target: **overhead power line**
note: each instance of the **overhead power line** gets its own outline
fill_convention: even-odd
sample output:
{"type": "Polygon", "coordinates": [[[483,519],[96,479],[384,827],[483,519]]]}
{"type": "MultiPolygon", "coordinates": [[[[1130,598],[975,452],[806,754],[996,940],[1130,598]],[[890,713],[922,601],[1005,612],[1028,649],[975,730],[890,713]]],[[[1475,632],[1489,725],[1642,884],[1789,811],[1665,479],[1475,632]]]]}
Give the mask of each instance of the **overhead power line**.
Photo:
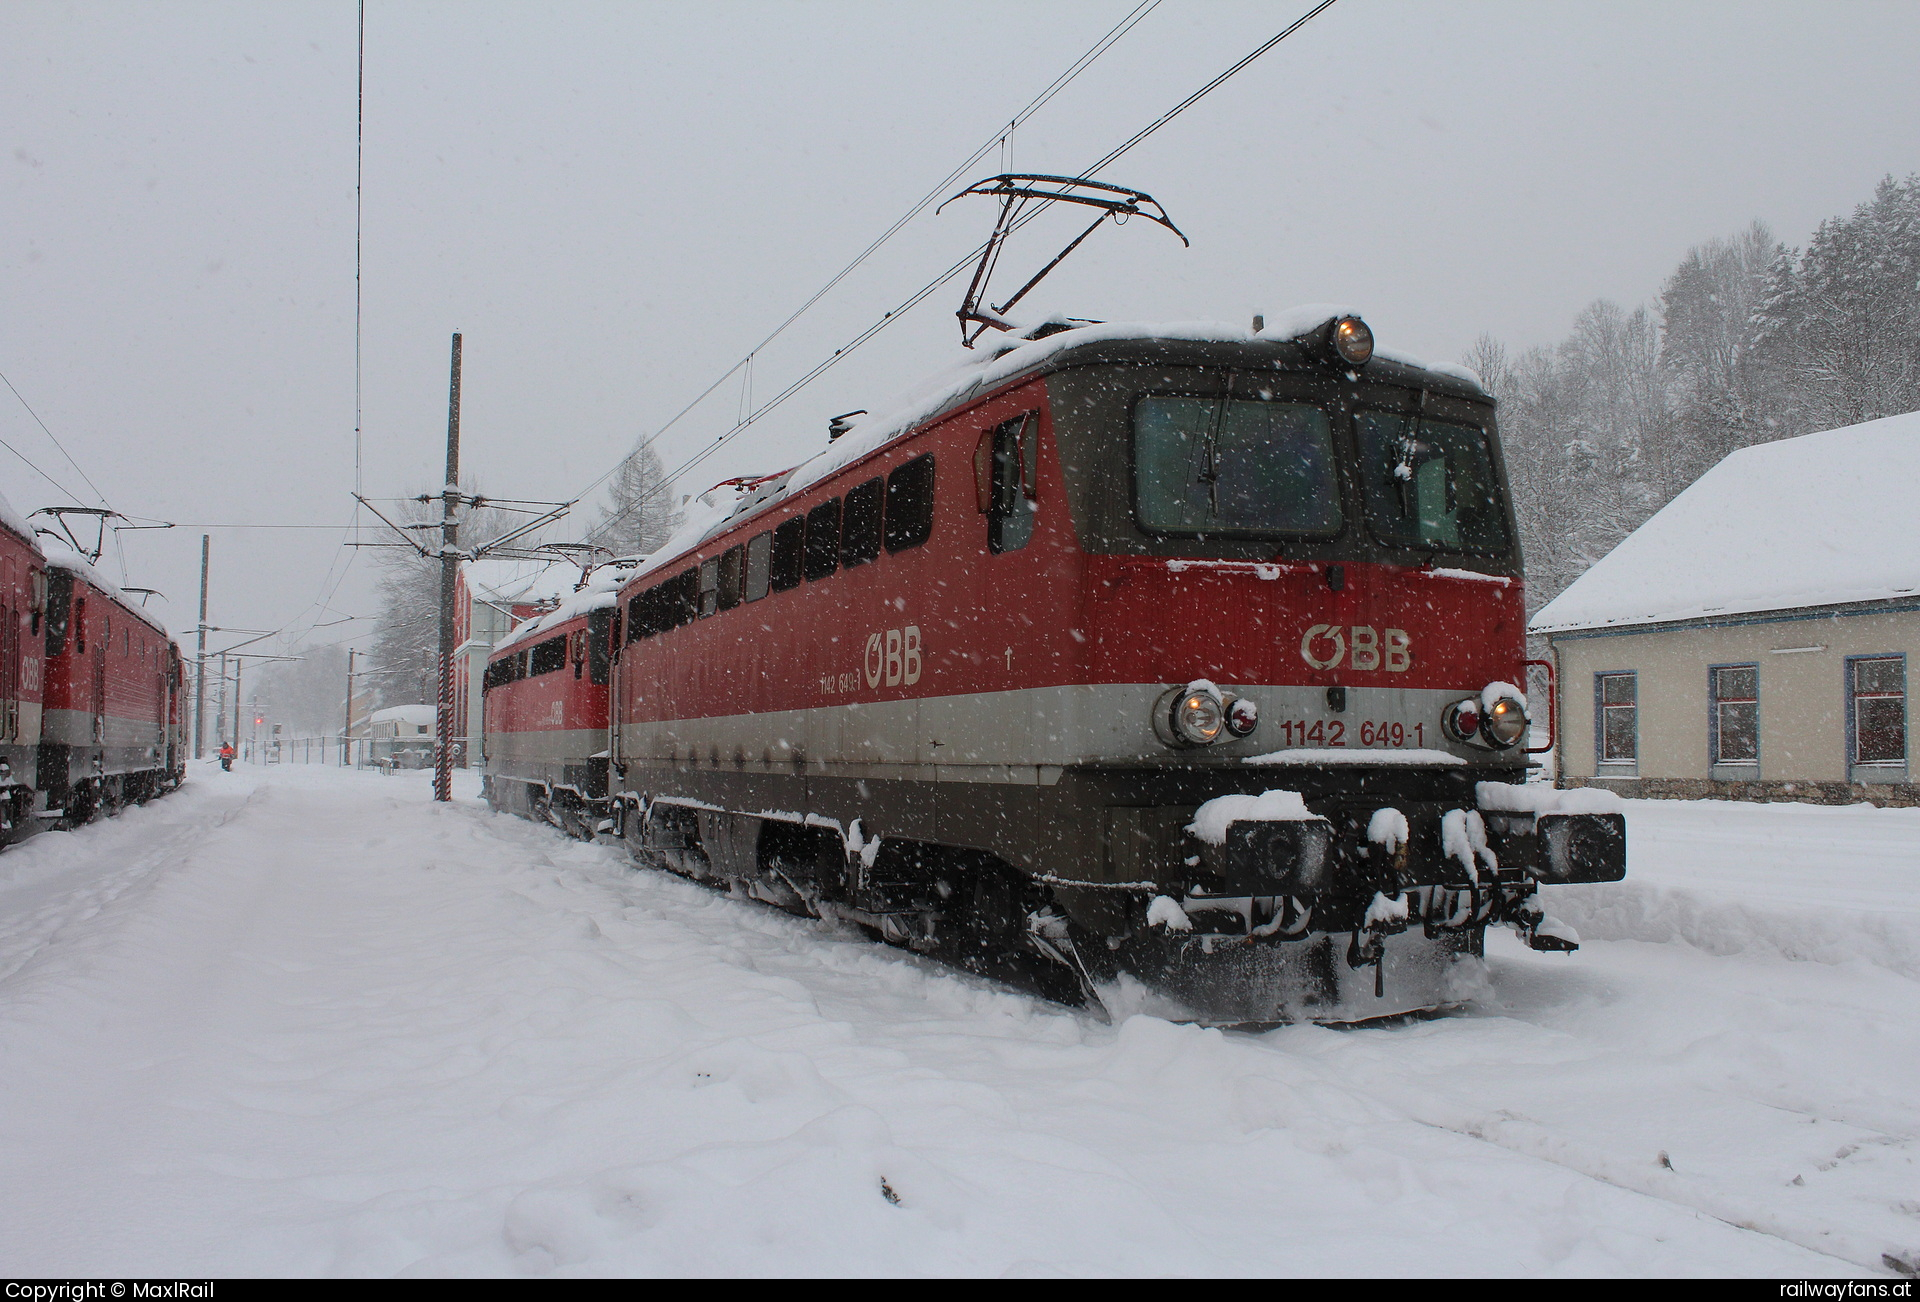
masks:
{"type": "MultiPolygon", "coordinates": [[[[811,370],[776,393],[766,404],[749,414],[662,477],[662,484],[606,522],[618,522],[685,472],[692,469],[926,299],[961,272],[974,264],[985,248],[984,242],[887,312],[811,370]]],[[[1091,178],[1146,140],[1338,1],[1322,0],[1314,7],[1157,118],[1080,174],[1091,178]]],[[[1009,234],[1038,217],[1050,204],[1043,201],[1010,225],[1009,234]]],[[[612,474],[610,470],[580,495],[581,499],[612,474]]],[[[635,450],[651,445],[670,425],[637,446],[635,450]]]]}
{"type": "MultiPolygon", "coordinates": [[[[930,188],[876,238],[738,360],[643,441],[637,442],[628,455],[650,446],[743,369],[751,366],[754,355],[778,338],[908,224],[938,200],[958,180],[1050,101],[1157,8],[1163,0],[1143,0],[1138,4],[993,135],[930,188]]],[[[618,472],[618,462],[580,491],[574,501],[582,500],[618,472]]],[[[755,417],[749,411],[744,422],[749,425],[755,417]]]]}
{"type": "MultiPolygon", "coordinates": [[[[108,506],[107,500],[51,430],[6,376],[0,372],[0,382],[3,382],[91,490],[100,506],[108,506]]],[[[83,499],[37,466],[10,444],[1,443],[31,469],[52,484],[76,503],[81,503],[83,499]]]]}

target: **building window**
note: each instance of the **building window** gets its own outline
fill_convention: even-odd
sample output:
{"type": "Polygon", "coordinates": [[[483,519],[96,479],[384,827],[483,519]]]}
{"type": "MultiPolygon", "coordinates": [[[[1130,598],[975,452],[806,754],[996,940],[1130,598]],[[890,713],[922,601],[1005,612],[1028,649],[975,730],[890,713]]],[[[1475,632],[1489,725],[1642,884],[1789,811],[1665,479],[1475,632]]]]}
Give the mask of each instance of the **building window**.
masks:
{"type": "Polygon", "coordinates": [[[1848,717],[1850,758],[1856,780],[1902,780],[1906,769],[1905,656],[1899,655],[1850,658],[1847,663],[1849,699],[1848,717]]]}
{"type": "MultiPolygon", "coordinates": [[[[1715,768],[1728,767],[1750,770],[1757,768],[1759,756],[1758,703],[1758,665],[1733,665],[1710,667],[1710,762],[1715,768]]],[[[1738,776],[1753,776],[1749,771],[1738,776]]]]}
{"type": "Polygon", "coordinates": [[[1637,686],[1635,672],[1601,673],[1595,676],[1597,758],[1600,766],[1631,767],[1637,762],[1637,686]]]}

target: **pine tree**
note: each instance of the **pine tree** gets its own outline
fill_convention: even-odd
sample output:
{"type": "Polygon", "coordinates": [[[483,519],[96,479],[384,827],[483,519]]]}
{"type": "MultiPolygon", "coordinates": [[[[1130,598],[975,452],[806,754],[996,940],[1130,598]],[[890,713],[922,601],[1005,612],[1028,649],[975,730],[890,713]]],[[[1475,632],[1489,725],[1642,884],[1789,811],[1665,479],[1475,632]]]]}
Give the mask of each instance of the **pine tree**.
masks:
{"type": "MultiPolygon", "coordinates": [[[[373,552],[382,575],[379,580],[380,611],[376,619],[369,673],[379,708],[401,704],[433,703],[437,701],[441,564],[437,557],[424,557],[410,547],[398,546],[373,552]]],[[[467,550],[503,535],[518,522],[515,516],[483,506],[460,511],[458,545],[467,550]]],[[[397,518],[401,524],[438,522],[442,513],[438,497],[409,503],[409,510],[397,518]]],[[[408,531],[430,549],[437,548],[440,536],[437,529],[408,531]]]]}
{"type": "Polygon", "coordinates": [[[588,540],[609,549],[615,556],[648,555],[662,547],[680,522],[680,514],[660,458],[651,446],[642,443],[623,460],[608,487],[606,500],[588,540]]]}
{"type": "Polygon", "coordinates": [[[1669,378],[1676,437],[1674,449],[1678,484],[1689,483],[1734,450],[1774,436],[1757,398],[1752,357],[1755,341],[1754,316],[1766,299],[1781,249],[1765,225],[1757,221],[1729,239],[1715,239],[1691,249],[1662,289],[1662,359],[1669,378]]]}

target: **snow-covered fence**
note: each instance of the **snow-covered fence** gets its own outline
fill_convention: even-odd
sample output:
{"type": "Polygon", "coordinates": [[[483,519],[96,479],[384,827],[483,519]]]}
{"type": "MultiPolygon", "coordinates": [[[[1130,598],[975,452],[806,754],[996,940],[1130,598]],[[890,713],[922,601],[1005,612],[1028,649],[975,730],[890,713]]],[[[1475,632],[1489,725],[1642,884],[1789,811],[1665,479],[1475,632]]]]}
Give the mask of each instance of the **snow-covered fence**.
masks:
{"type": "MultiPolygon", "coordinates": [[[[315,765],[388,770],[431,767],[431,750],[425,746],[395,746],[395,739],[358,737],[343,739],[338,734],[297,737],[278,737],[262,742],[257,751],[244,747],[239,758],[244,763],[315,765]]],[[[466,736],[453,738],[455,767],[467,767],[470,750],[466,736]]]]}

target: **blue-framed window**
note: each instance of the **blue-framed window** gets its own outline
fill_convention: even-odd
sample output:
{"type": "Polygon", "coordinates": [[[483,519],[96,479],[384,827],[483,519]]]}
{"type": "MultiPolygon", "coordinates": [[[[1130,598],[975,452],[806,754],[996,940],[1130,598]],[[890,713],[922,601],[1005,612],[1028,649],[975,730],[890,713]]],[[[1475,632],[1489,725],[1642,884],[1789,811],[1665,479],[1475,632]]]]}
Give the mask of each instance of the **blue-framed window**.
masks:
{"type": "Polygon", "coordinates": [[[1858,777],[1899,778],[1907,768],[1907,738],[1905,656],[1901,654],[1848,657],[1846,661],[1848,763],[1858,777]]]}
{"type": "Polygon", "coordinates": [[[1596,762],[1602,769],[1630,767],[1637,764],[1637,675],[1634,671],[1596,672],[1594,682],[1596,762]]]}
{"type": "Polygon", "coordinates": [[[1709,666],[1709,745],[1710,763],[1714,768],[1757,769],[1760,757],[1759,716],[1759,669],[1756,663],[1709,666]]]}

